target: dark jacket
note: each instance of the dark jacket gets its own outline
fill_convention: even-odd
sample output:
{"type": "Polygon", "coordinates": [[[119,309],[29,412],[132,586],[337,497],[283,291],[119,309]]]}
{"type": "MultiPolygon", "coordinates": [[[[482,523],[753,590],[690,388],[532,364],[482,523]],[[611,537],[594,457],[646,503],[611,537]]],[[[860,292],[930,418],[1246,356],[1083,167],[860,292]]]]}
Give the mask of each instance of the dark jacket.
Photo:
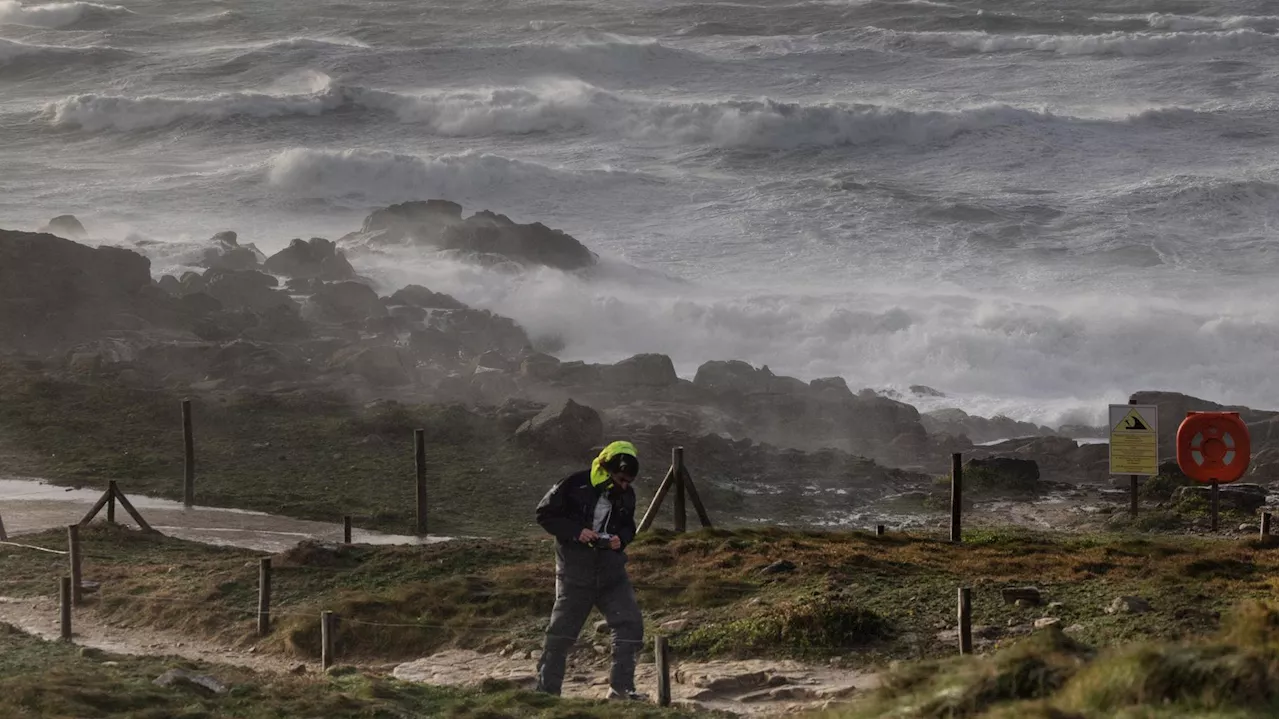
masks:
{"type": "Polygon", "coordinates": [[[634,538],[636,531],[635,515],[636,497],[633,488],[608,490],[613,507],[605,532],[619,537],[622,546],[621,550],[596,549],[577,540],[583,528],[593,528],[595,507],[602,491],[592,485],[589,471],[581,471],[561,480],[543,497],[536,510],[536,519],[543,528],[557,539],[557,571],[562,575],[572,574],[585,579],[584,573],[594,574],[618,571],[625,572],[625,548],[634,538]]]}

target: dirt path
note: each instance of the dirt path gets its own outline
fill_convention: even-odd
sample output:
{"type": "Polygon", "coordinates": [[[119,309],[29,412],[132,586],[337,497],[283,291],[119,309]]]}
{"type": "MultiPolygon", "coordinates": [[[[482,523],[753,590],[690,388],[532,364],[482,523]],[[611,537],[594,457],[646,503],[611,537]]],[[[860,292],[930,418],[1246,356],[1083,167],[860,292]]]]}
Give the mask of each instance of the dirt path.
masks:
{"type": "MultiPolygon", "coordinates": [[[[726,711],[745,716],[765,716],[821,707],[878,686],[879,677],[872,672],[781,660],[743,660],[736,661],[680,662],[673,668],[672,701],[677,705],[726,711]]],[[[398,679],[442,685],[474,685],[488,679],[510,682],[531,689],[535,683],[536,653],[500,656],[465,650],[449,650],[426,658],[400,665],[392,672],[398,679]]],[[[600,699],[608,692],[608,660],[604,657],[588,657],[581,653],[570,662],[563,689],[565,696],[600,699]]],[[[657,690],[655,664],[640,664],[637,670],[637,689],[655,699],[657,690]]]]}
{"type": "MultiPolygon", "coordinates": [[[[247,649],[237,649],[205,642],[188,636],[156,629],[121,628],[104,622],[92,608],[73,611],[73,640],[75,644],[118,654],[142,656],[175,656],[187,659],[240,666],[263,672],[283,673],[300,664],[286,658],[247,649]]],[[[46,640],[57,640],[61,634],[57,599],[52,597],[0,597],[0,620],[46,640]]]]}

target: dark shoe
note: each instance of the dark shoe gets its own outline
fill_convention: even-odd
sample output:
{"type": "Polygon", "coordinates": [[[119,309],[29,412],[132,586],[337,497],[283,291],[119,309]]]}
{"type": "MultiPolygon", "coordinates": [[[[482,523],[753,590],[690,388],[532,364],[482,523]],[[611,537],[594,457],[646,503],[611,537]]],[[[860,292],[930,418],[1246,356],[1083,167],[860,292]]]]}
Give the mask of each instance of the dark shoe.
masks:
{"type": "Polygon", "coordinates": [[[609,700],[642,701],[648,701],[648,696],[644,694],[636,692],[635,690],[629,690],[620,692],[615,689],[610,689],[607,698],[609,700]]]}

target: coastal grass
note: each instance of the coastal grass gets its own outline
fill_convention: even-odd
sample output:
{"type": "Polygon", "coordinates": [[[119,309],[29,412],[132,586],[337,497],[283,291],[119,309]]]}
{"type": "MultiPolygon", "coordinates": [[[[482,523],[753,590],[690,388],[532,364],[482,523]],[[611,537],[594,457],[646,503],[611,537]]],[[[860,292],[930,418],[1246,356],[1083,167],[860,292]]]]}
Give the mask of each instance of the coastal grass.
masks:
{"type": "MultiPolygon", "coordinates": [[[[979,650],[988,652],[1026,635],[1037,618],[1056,617],[1074,641],[1100,648],[1146,640],[1181,641],[1217,632],[1227,611],[1243,600],[1273,598],[1277,593],[1275,541],[974,531],[961,546],[925,536],[745,529],[646,533],[630,549],[630,571],[650,634],[667,633],[678,658],[747,657],[835,658],[862,666],[953,655],[956,587],[971,586],[979,650]],[[1026,608],[1003,603],[1001,587],[1039,587],[1045,604],[1026,608]],[[1148,614],[1107,613],[1118,596],[1140,596],[1152,606],[1148,614]]],[[[302,658],[319,656],[319,613],[331,609],[341,618],[336,644],[342,661],[379,662],[416,657],[449,647],[509,652],[536,651],[554,598],[553,545],[545,539],[461,540],[425,546],[328,546],[306,543],[273,558],[272,634],[262,640],[254,635],[259,552],[203,545],[97,523],[82,530],[85,578],[102,584],[88,604],[114,624],[142,631],[155,627],[302,658]]],[[[66,557],[0,545],[0,562],[9,596],[52,595],[65,572],[66,557]]],[[[26,543],[60,549],[66,542],[61,531],[24,537],[26,543]]],[[[582,642],[607,646],[609,635],[592,632],[590,620],[582,642]]]]}
{"type": "Polygon", "coordinates": [[[452,688],[402,682],[388,677],[354,671],[315,676],[300,676],[259,673],[240,668],[174,658],[119,656],[81,649],[69,643],[40,640],[0,622],[0,715],[12,719],[63,717],[130,719],[278,719],[282,717],[325,717],[329,719],[400,719],[413,716],[447,717],[454,719],[520,719],[531,717],[550,719],[670,719],[713,715],[663,709],[647,704],[568,700],[500,687],[452,688]],[[189,684],[155,685],[154,680],[172,668],[210,676],[230,688],[221,695],[189,684]]]}
{"type": "Polygon", "coordinates": [[[848,708],[816,715],[814,719],[869,719],[873,717],[976,718],[1102,719],[1113,717],[1189,718],[1194,717],[1270,718],[1280,713],[1280,676],[1277,671],[1277,613],[1274,599],[1243,601],[1234,608],[1218,633],[1181,641],[1143,641],[1101,651],[1067,636],[1055,625],[992,655],[905,664],[887,673],[876,693],[848,708]]]}
{"type": "Polygon", "coordinates": [[[498,422],[455,405],[356,404],[334,393],[312,389],[278,393],[243,390],[182,395],[170,390],[143,389],[110,377],[93,378],[92,384],[12,361],[0,361],[0,440],[10,473],[39,476],[60,484],[105,489],[108,480],[117,479],[122,491],[182,500],[184,459],[180,404],[186,397],[192,401],[196,459],[196,500],[201,505],[247,509],[333,523],[350,514],[357,527],[410,534],[415,525],[414,429],[424,429],[431,532],[441,535],[535,532],[531,508],[553,482],[578,468],[577,464],[539,457],[513,445],[498,422]],[[511,513],[510,506],[528,507],[526,511],[511,513]]]}

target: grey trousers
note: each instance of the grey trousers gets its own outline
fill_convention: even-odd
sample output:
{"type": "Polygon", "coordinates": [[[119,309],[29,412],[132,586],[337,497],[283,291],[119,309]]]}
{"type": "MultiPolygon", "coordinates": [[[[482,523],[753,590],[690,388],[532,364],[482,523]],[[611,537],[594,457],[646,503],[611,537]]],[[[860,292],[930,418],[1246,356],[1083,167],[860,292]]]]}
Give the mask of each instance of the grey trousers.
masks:
{"type": "Polygon", "coordinates": [[[612,632],[613,660],[610,676],[610,687],[619,692],[633,692],[637,657],[643,641],[643,621],[631,583],[625,574],[612,578],[606,583],[569,581],[558,575],[556,583],[556,599],[547,632],[543,652],[538,664],[538,691],[560,695],[568,653],[573,647],[592,608],[599,608],[612,632]]]}

